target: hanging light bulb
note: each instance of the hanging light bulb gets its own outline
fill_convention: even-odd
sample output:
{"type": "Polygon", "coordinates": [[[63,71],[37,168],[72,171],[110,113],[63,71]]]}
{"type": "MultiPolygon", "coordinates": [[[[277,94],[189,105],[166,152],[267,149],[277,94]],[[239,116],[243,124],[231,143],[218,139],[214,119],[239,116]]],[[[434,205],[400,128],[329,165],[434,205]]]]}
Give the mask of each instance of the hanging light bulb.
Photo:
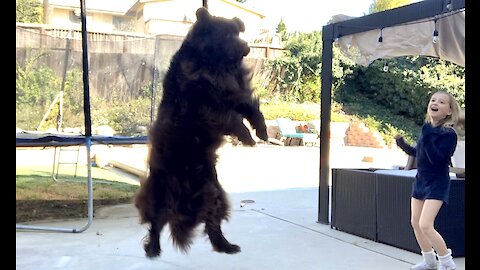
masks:
{"type": "Polygon", "coordinates": [[[434,29],[432,42],[435,43],[439,42],[438,41],[438,36],[437,23],[437,19],[435,19],[434,22],[434,29]]]}
{"type": "Polygon", "coordinates": [[[383,71],[386,72],[388,72],[389,68],[388,63],[385,63],[384,68],[383,66],[383,71]]]}
{"type": "Polygon", "coordinates": [[[437,43],[438,41],[438,31],[439,30],[435,29],[433,35],[432,43],[433,41],[433,43],[437,43]]]}
{"type": "Polygon", "coordinates": [[[380,29],[380,34],[378,40],[378,42],[381,42],[379,43],[383,42],[383,28],[380,29]]]}

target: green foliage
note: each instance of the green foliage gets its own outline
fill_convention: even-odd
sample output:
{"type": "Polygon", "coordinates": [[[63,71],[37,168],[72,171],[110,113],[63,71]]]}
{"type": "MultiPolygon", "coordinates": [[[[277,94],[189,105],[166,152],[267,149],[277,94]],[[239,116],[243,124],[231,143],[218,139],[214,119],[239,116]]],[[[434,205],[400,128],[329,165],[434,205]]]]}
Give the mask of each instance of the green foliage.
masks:
{"type": "Polygon", "coordinates": [[[35,130],[40,122],[44,114],[57,95],[60,88],[61,80],[57,78],[52,69],[45,65],[39,64],[40,60],[48,54],[42,52],[31,51],[27,53],[28,57],[23,65],[17,61],[16,64],[16,125],[22,129],[35,130]]]}
{"type": "Polygon", "coordinates": [[[16,0],[16,22],[31,23],[40,23],[42,22],[43,10],[41,2],[37,0],[16,0]]]}
{"type": "Polygon", "coordinates": [[[369,9],[370,14],[382,11],[388,10],[399,7],[407,5],[412,3],[412,0],[374,0],[369,9]]]}
{"type": "Polygon", "coordinates": [[[287,55],[298,60],[302,69],[302,75],[308,78],[316,76],[320,74],[320,66],[322,54],[322,39],[321,32],[315,31],[311,33],[298,33],[292,36],[285,48],[288,52],[287,55]]]}
{"type": "Polygon", "coordinates": [[[47,57],[47,54],[42,52],[32,52],[32,54],[28,57],[23,66],[18,62],[16,64],[16,90],[17,104],[36,104],[49,105],[55,96],[61,81],[56,77],[52,69],[45,65],[37,66],[42,57],[47,57]]]}
{"type": "Polygon", "coordinates": [[[82,114],[84,109],[84,102],[83,98],[84,94],[83,75],[83,71],[77,68],[67,71],[66,76],[64,88],[64,107],[65,111],[69,111],[74,115],[82,114]]]}
{"type": "Polygon", "coordinates": [[[339,91],[336,98],[341,105],[343,111],[349,115],[352,115],[355,120],[363,122],[368,128],[379,131],[379,132],[386,143],[389,144],[393,142],[393,137],[397,134],[403,135],[408,142],[412,143],[416,140],[420,130],[420,125],[413,120],[400,115],[393,114],[391,110],[387,107],[380,105],[375,101],[364,95],[353,92],[347,95],[340,95],[340,93],[345,93],[339,91]]]}
{"type": "MultiPolygon", "coordinates": [[[[430,95],[437,90],[446,90],[454,95],[461,105],[465,107],[465,69],[449,62],[430,57],[399,57],[392,59],[378,59],[367,67],[357,66],[342,54],[338,48],[334,46],[332,64],[332,113],[331,118],[332,122],[350,121],[348,114],[367,124],[369,128],[377,130],[381,133],[387,143],[391,142],[394,135],[401,134],[411,142],[415,140],[425,116],[426,107],[430,95]],[[383,70],[388,64],[388,71],[383,70]]],[[[262,101],[261,107],[266,119],[272,120],[281,117],[287,117],[299,121],[307,121],[320,118],[320,105],[322,45],[321,32],[295,33],[287,41],[285,55],[268,62],[267,67],[273,75],[269,85],[260,79],[253,80],[255,93],[262,101]]],[[[61,78],[55,75],[51,69],[41,64],[41,60],[46,54],[41,52],[29,53],[27,60],[21,64],[17,62],[16,70],[17,116],[17,126],[26,129],[35,129],[49,106],[61,88],[61,78]]],[[[147,84],[132,96],[122,96],[119,89],[113,89],[106,100],[91,95],[92,123],[96,125],[109,125],[122,135],[136,135],[138,126],[150,126],[152,84],[147,84]]],[[[83,92],[82,73],[78,68],[67,72],[64,90],[64,126],[76,127],[83,126],[83,92]]],[[[54,127],[58,108],[53,108],[47,121],[46,127],[54,127]]],[[[155,109],[161,97],[161,84],[158,83],[155,104],[155,109]]]]}
{"type": "Polygon", "coordinates": [[[464,108],[465,94],[464,68],[448,62],[434,58],[428,57],[408,57],[399,57],[392,60],[382,59],[375,60],[369,67],[356,67],[353,72],[346,78],[344,87],[339,90],[336,96],[343,102],[354,102],[358,95],[362,95],[377,104],[389,109],[389,114],[403,116],[414,121],[418,126],[423,123],[429,98],[431,94],[439,90],[445,90],[452,93],[464,108]],[[388,70],[384,71],[385,65],[388,65],[388,70]]]}
{"type": "MultiPolygon", "coordinates": [[[[47,54],[40,52],[34,52],[27,57],[23,66],[17,62],[16,71],[16,126],[25,130],[36,130],[44,115],[48,112],[41,130],[46,130],[50,128],[56,128],[60,107],[60,99],[48,110],[55,98],[61,92],[61,78],[55,74],[51,68],[41,64],[41,59],[47,54]]],[[[151,83],[139,89],[137,96],[127,100],[121,96],[117,88],[111,91],[109,99],[104,99],[91,95],[91,116],[93,125],[109,125],[121,135],[138,135],[138,126],[149,126],[151,115],[151,83]]],[[[62,127],[84,127],[83,77],[80,68],[67,71],[63,90],[62,111],[62,127]]],[[[160,83],[157,87],[156,103],[160,102],[161,90],[160,83]]]]}
{"type": "MultiPolygon", "coordinates": [[[[43,52],[33,50],[29,52],[24,64],[16,62],[16,126],[26,130],[36,130],[43,117],[47,112],[50,106],[60,92],[62,80],[51,68],[42,63],[42,59],[48,55],[43,52]]],[[[78,69],[67,70],[63,92],[62,126],[74,127],[83,125],[83,90],[82,71],[78,69]]],[[[58,99],[56,103],[48,115],[41,129],[56,128],[60,99],[58,99]]]]}
{"type": "Polygon", "coordinates": [[[43,109],[43,107],[39,106],[33,106],[26,104],[22,104],[18,105],[17,103],[16,110],[16,127],[20,128],[24,130],[36,130],[37,127],[42,119],[43,115],[42,113],[43,109]]]}
{"type": "MultiPolygon", "coordinates": [[[[125,101],[121,99],[116,89],[112,90],[111,95],[109,99],[94,98],[92,101],[93,105],[96,109],[92,112],[92,123],[99,125],[108,125],[114,129],[118,134],[126,136],[139,135],[140,131],[137,129],[141,126],[147,127],[150,126],[151,116],[151,83],[141,87],[136,98],[125,101]]],[[[161,88],[157,87],[155,106],[156,107],[160,100],[161,96],[161,88]]]]}
{"type": "MultiPolygon", "coordinates": [[[[310,103],[298,103],[279,102],[275,103],[269,103],[261,104],[260,108],[266,120],[274,120],[278,118],[289,118],[296,121],[305,121],[316,120],[321,118],[320,111],[320,104],[310,103]]],[[[332,106],[331,122],[349,122],[349,117],[345,115],[338,103],[333,103],[332,106]]]]}
{"type": "Polygon", "coordinates": [[[289,38],[286,48],[286,52],[285,56],[277,58],[266,64],[268,68],[273,69],[276,81],[275,96],[283,101],[296,102],[300,103],[308,101],[313,102],[318,101],[320,96],[320,82],[321,62],[322,42],[320,32],[313,32],[311,33],[297,33],[289,38]]]}
{"type": "Polygon", "coordinates": [[[425,118],[426,108],[431,94],[439,90],[444,90],[452,93],[461,106],[465,107],[465,89],[464,68],[445,61],[430,57],[408,57],[398,57],[394,59],[379,59],[375,61],[368,67],[356,67],[353,73],[347,76],[345,84],[335,94],[334,99],[343,104],[343,109],[349,114],[355,115],[369,127],[378,130],[387,143],[392,143],[393,137],[397,134],[403,135],[409,143],[415,142],[425,118]],[[388,66],[388,70],[384,71],[384,66],[388,66]]]}
{"type": "Polygon", "coordinates": [[[276,31],[277,35],[278,33],[280,37],[282,42],[283,42],[287,41],[290,35],[287,30],[287,28],[284,22],[283,23],[283,19],[281,19],[277,26],[276,31]]]}
{"type": "Polygon", "coordinates": [[[401,124],[406,131],[396,127],[385,120],[391,121],[397,125],[400,123],[391,118],[389,119],[384,119],[381,117],[370,115],[366,114],[368,115],[361,117],[361,121],[370,129],[378,131],[382,137],[382,138],[388,145],[395,144],[394,136],[398,134],[402,135],[407,142],[414,143],[415,137],[412,136],[414,132],[417,132],[416,127],[418,126],[414,125],[410,126],[406,126],[405,123],[401,124]]]}
{"type": "Polygon", "coordinates": [[[332,61],[332,94],[333,96],[339,87],[343,86],[346,77],[353,73],[354,67],[357,65],[353,61],[345,56],[337,46],[333,46],[332,51],[333,56],[332,61]]]}
{"type": "Polygon", "coordinates": [[[114,107],[108,110],[108,124],[121,135],[134,135],[140,132],[136,129],[140,126],[144,126],[146,127],[150,125],[150,99],[144,98],[139,98],[122,104],[118,104],[114,107]]]}
{"type": "Polygon", "coordinates": [[[451,93],[459,103],[461,107],[465,108],[465,68],[452,63],[434,58],[424,58],[425,64],[420,67],[419,82],[421,82],[429,87],[435,88],[437,90],[443,90],[451,93]]]}
{"type": "Polygon", "coordinates": [[[331,109],[331,122],[350,122],[352,119],[352,117],[346,114],[344,110],[342,104],[339,103],[334,100],[332,100],[331,109]]]}
{"type": "Polygon", "coordinates": [[[279,102],[277,103],[273,103],[261,104],[260,109],[264,115],[266,120],[274,120],[278,118],[290,118],[297,121],[305,121],[317,119],[320,119],[320,106],[317,104],[299,104],[284,102],[279,102]]]}
{"type": "MultiPolygon", "coordinates": [[[[313,102],[320,102],[321,77],[322,57],[322,39],[321,32],[315,31],[310,33],[294,33],[288,39],[285,48],[286,51],[284,56],[272,60],[267,63],[267,68],[273,71],[273,82],[274,86],[272,91],[265,91],[272,93],[265,99],[285,101],[294,103],[313,102]]],[[[338,48],[334,47],[333,52],[334,57],[332,63],[332,92],[342,85],[345,77],[353,72],[354,62],[342,55],[338,48]]]]}
{"type": "Polygon", "coordinates": [[[254,95],[260,99],[261,100],[266,99],[268,96],[268,91],[265,87],[261,86],[260,85],[255,83],[255,84],[252,85],[252,89],[254,89],[254,95]]]}

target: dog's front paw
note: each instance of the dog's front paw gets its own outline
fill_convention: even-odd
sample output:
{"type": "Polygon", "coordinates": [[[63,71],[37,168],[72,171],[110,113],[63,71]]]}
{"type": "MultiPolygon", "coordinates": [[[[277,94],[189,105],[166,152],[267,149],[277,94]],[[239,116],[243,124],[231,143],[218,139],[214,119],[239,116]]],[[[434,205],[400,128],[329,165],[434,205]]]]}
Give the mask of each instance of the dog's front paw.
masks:
{"type": "Polygon", "coordinates": [[[256,132],[256,136],[261,139],[265,141],[268,141],[268,135],[266,129],[257,129],[256,132]]]}
{"type": "Polygon", "coordinates": [[[249,137],[250,138],[241,138],[241,139],[239,138],[242,143],[247,146],[252,146],[256,144],[255,140],[253,138],[249,137]]]}

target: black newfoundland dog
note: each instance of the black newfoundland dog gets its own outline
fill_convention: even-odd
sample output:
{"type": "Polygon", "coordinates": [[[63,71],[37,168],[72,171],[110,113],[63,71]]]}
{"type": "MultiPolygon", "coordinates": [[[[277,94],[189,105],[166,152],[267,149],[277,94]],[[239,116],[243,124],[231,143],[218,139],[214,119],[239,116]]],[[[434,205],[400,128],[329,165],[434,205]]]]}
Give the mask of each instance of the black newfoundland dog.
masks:
{"type": "Polygon", "coordinates": [[[263,114],[259,111],[259,102],[253,95],[250,85],[251,73],[243,64],[243,59],[250,51],[247,43],[238,37],[245,29],[243,22],[237,18],[229,19],[212,16],[204,7],[196,11],[197,20],[190,30],[180,48],[171,60],[170,66],[163,83],[163,95],[156,120],[149,131],[149,174],[142,182],[134,202],[139,211],[141,224],[149,224],[149,232],[145,238],[144,247],[147,257],[152,258],[161,255],[160,236],[163,227],[168,223],[173,244],[184,252],[188,252],[193,240],[195,228],[202,223],[215,251],[231,254],[239,252],[241,247],[229,242],[224,236],[221,229],[221,222],[229,218],[230,208],[227,196],[217,178],[216,168],[217,150],[224,142],[224,135],[235,135],[246,145],[254,145],[255,141],[251,136],[249,129],[243,124],[243,118],[247,119],[254,129],[258,138],[266,141],[268,138],[263,114]]]}

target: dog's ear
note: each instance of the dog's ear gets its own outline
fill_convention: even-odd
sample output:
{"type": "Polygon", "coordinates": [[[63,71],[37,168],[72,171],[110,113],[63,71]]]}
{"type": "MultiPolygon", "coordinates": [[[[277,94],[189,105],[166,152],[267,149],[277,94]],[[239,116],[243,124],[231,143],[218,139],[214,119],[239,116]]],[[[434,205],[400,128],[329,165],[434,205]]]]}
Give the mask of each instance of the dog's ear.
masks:
{"type": "Polygon", "coordinates": [[[244,32],[245,30],[245,26],[242,20],[236,17],[235,16],[232,20],[237,24],[240,32],[244,32]]]}
{"type": "Polygon", "coordinates": [[[200,7],[202,8],[197,9],[196,14],[197,19],[192,28],[189,32],[185,39],[185,41],[195,47],[200,47],[204,46],[204,42],[200,42],[205,38],[202,37],[208,36],[210,32],[210,28],[212,19],[212,17],[206,8],[200,7]]]}
{"type": "Polygon", "coordinates": [[[211,16],[207,9],[203,7],[200,7],[196,12],[196,16],[198,21],[208,20],[211,16]]]}

